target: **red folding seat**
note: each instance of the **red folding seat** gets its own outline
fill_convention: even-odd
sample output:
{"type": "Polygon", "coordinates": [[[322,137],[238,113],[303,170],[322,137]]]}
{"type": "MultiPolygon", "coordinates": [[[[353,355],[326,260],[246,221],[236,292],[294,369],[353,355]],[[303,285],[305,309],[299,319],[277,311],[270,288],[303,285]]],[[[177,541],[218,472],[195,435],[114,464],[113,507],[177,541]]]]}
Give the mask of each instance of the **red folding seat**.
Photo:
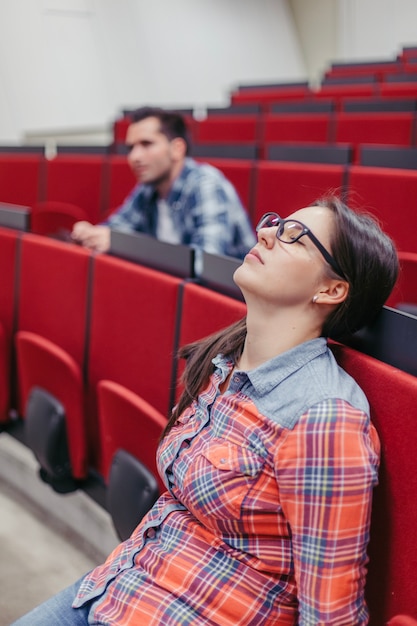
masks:
{"type": "MultiPolygon", "coordinates": [[[[179,347],[203,338],[228,326],[242,318],[246,315],[246,304],[231,297],[218,293],[200,285],[189,282],[184,285],[179,333],[179,347]]],[[[179,381],[185,364],[180,361],[175,366],[175,378],[177,382],[176,393],[177,399],[182,387],[179,381]]]]}
{"type": "MultiPolygon", "coordinates": [[[[348,142],[352,144],[357,148],[361,144],[371,143],[374,144],[412,146],[415,115],[413,112],[338,112],[335,118],[336,123],[335,134],[335,142],[348,142]]],[[[356,154],[355,160],[357,163],[358,157],[356,154]]]]}
{"type": "Polygon", "coordinates": [[[157,479],[160,491],[165,489],[157,471],[156,462],[156,451],[159,439],[168,419],[142,398],[125,387],[111,380],[100,380],[97,386],[98,413],[101,442],[101,453],[102,457],[101,468],[105,481],[108,482],[113,459],[115,454],[118,450],[124,450],[142,462],[152,473],[157,479]]]}
{"type": "Polygon", "coordinates": [[[417,626],[417,620],[410,616],[404,615],[397,615],[391,619],[387,624],[387,626],[417,626]]]}
{"type": "Polygon", "coordinates": [[[358,83],[356,84],[326,84],[321,86],[314,94],[314,99],[333,98],[339,102],[342,98],[365,97],[370,97],[378,95],[378,85],[375,83],[368,83],[364,84],[358,83]]]}
{"type": "MultiPolygon", "coordinates": [[[[65,416],[65,424],[72,475],[78,479],[86,478],[88,466],[88,455],[84,424],[84,362],[86,343],[88,296],[92,255],[86,249],[33,234],[23,234],[20,263],[19,306],[16,339],[18,382],[18,403],[19,413],[26,421],[29,401],[35,389],[44,391],[61,403],[65,416]]],[[[47,446],[48,432],[39,444],[47,446]]]]}
{"type": "Polygon", "coordinates": [[[328,113],[295,113],[293,114],[268,114],[264,116],[264,121],[262,141],[263,145],[268,143],[287,142],[322,142],[326,143],[332,140],[333,115],[328,113]]]}
{"type": "Polygon", "coordinates": [[[257,114],[247,115],[216,115],[197,122],[195,122],[195,142],[234,143],[257,143],[259,139],[260,127],[260,118],[257,114]]]}
{"type": "Polygon", "coordinates": [[[236,91],[231,94],[231,104],[235,105],[247,103],[258,103],[266,109],[269,103],[276,101],[293,100],[303,100],[309,97],[312,93],[307,83],[302,83],[298,85],[282,85],[265,87],[259,86],[254,86],[250,88],[242,88],[236,91]]]}
{"type": "Polygon", "coordinates": [[[127,129],[131,122],[129,117],[124,116],[124,117],[118,119],[114,121],[113,128],[113,138],[114,144],[125,144],[127,129]]]}
{"type": "Polygon", "coordinates": [[[339,363],[358,383],[366,394],[370,404],[371,418],[378,432],[381,443],[381,465],[379,475],[379,483],[374,492],[372,512],[371,537],[368,552],[369,556],[366,595],[370,611],[370,626],[380,626],[399,613],[417,616],[417,587],[416,583],[417,561],[417,536],[415,532],[417,521],[417,502],[415,496],[417,489],[417,432],[415,426],[415,408],[417,401],[417,378],[378,360],[345,346],[334,345],[333,349],[339,363]]]}
{"type": "Polygon", "coordinates": [[[318,198],[329,191],[343,192],[344,188],[346,168],[342,165],[274,162],[258,162],[256,177],[253,222],[255,228],[262,214],[271,211],[276,211],[284,217],[296,210],[309,205],[318,198]]]}
{"type": "MultiPolygon", "coordinates": [[[[166,420],[171,406],[172,386],[172,362],[174,350],[179,290],[181,279],[113,257],[103,255],[95,257],[94,280],[91,304],[91,316],[88,367],[89,400],[90,404],[88,430],[90,442],[95,451],[94,466],[103,476],[107,475],[110,455],[103,438],[113,431],[108,411],[105,418],[106,428],[104,432],[100,432],[97,422],[97,385],[102,381],[112,381],[137,396],[143,414],[145,405],[152,407],[153,414],[158,413],[166,420]]],[[[137,437],[145,441],[148,434],[139,413],[137,421],[137,437]]],[[[124,429],[124,415],[111,413],[116,428],[124,429]]]]}
{"type": "Polygon", "coordinates": [[[32,233],[66,239],[69,235],[75,222],[83,220],[89,220],[89,217],[85,210],[78,206],[67,202],[49,201],[35,203],[31,208],[30,229],[32,233]]]}
{"type": "Polygon", "coordinates": [[[408,82],[386,82],[380,83],[379,89],[381,97],[382,96],[413,97],[417,97],[417,82],[413,81],[408,82]]]}
{"type": "Polygon", "coordinates": [[[381,221],[382,226],[393,238],[399,250],[407,252],[417,252],[417,242],[413,227],[415,223],[417,207],[417,171],[376,167],[371,167],[355,165],[350,167],[348,184],[350,203],[354,205],[359,205],[373,214],[381,221]]]}
{"type": "Polygon", "coordinates": [[[23,205],[30,206],[38,201],[41,197],[46,161],[42,155],[16,154],[0,154],[0,201],[23,205]]]}
{"type": "Polygon", "coordinates": [[[20,233],[0,227],[0,265],[2,269],[2,278],[0,282],[0,423],[8,420],[9,409],[11,408],[11,392],[14,385],[12,377],[13,367],[13,336],[16,312],[15,304],[16,300],[16,271],[18,259],[19,239],[20,233]]]}
{"type": "Polygon", "coordinates": [[[104,218],[121,205],[127,196],[133,189],[137,182],[127,161],[126,156],[118,155],[111,155],[109,158],[108,167],[106,175],[106,186],[105,201],[103,205],[104,213],[100,219],[104,218]]]}
{"type": "Polygon", "coordinates": [[[417,252],[403,252],[399,251],[400,267],[400,271],[398,279],[393,291],[390,296],[386,304],[395,308],[399,308],[406,311],[412,311],[417,315],[417,252]]]}
{"type": "Polygon", "coordinates": [[[57,201],[75,204],[85,211],[91,222],[96,223],[99,219],[104,201],[103,194],[105,190],[103,183],[106,173],[107,157],[102,155],[60,155],[47,162],[46,181],[46,190],[42,201],[57,201]]]}

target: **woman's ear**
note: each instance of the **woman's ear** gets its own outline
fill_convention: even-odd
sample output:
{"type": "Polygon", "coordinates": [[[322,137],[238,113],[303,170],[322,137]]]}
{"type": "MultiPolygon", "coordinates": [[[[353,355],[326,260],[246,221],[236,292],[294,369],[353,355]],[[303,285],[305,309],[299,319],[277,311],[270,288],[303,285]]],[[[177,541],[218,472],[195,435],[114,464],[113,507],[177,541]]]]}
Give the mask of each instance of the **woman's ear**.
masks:
{"type": "Polygon", "coordinates": [[[348,295],[349,291],[349,284],[347,281],[336,279],[330,281],[326,286],[321,288],[315,295],[313,299],[314,303],[321,304],[333,305],[337,305],[345,301],[348,295]]]}

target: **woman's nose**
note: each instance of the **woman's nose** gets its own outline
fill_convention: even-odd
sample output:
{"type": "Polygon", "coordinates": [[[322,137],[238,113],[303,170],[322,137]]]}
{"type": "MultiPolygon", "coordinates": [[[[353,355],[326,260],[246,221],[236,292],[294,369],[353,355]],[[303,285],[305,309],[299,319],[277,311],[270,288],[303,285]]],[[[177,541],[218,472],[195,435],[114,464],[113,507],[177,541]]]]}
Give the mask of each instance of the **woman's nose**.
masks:
{"type": "Polygon", "coordinates": [[[278,229],[275,227],[266,227],[259,229],[257,234],[258,242],[264,245],[268,248],[272,248],[275,244],[277,240],[276,234],[278,229]]]}

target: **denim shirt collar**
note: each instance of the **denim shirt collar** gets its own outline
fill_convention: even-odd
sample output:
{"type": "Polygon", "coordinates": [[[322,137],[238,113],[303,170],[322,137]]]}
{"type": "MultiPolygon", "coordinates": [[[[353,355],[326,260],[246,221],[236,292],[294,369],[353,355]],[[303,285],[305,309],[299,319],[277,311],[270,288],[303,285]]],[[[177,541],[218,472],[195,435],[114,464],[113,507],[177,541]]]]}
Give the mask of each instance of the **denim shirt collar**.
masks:
{"type": "MultiPolygon", "coordinates": [[[[306,363],[323,354],[327,351],[327,341],[323,336],[298,345],[291,349],[267,361],[256,368],[245,372],[236,369],[236,373],[243,374],[247,377],[258,394],[262,395],[266,394],[291,375],[306,365],[306,363]]],[[[212,361],[215,366],[223,369],[226,364],[226,361],[223,355],[217,355],[212,361]]]]}

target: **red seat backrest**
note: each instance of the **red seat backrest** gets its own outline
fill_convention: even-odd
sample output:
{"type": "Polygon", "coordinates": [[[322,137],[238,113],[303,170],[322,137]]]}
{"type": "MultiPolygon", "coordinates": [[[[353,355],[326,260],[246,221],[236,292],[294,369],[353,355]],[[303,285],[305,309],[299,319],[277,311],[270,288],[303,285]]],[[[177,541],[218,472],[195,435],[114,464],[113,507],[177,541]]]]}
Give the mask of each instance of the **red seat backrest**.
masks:
{"type": "MultiPolygon", "coordinates": [[[[412,146],[415,118],[415,114],[410,112],[337,112],[335,118],[336,125],[335,132],[335,141],[340,143],[348,142],[356,146],[367,143],[376,144],[408,146],[412,146]]],[[[356,163],[358,155],[355,156],[356,163]]]]}
{"type": "Polygon", "coordinates": [[[359,205],[373,214],[379,219],[383,228],[394,240],[399,250],[409,252],[417,252],[417,241],[413,226],[415,222],[417,210],[417,171],[377,167],[351,166],[348,179],[349,201],[352,205],[359,205]]]}
{"type": "Polygon", "coordinates": [[[217,115],[198,122],[196,121],[194,126],[195,130],[195,142],[234,143],[256,143],[259,139],[259,129],[260,117],[257,115],[242,115],[217,115]]]}
{"type": "Polygon", "coordinates": [[[42,188],[44,170],[46,163],[44,157],[40,155],[14,154],[0,154],[0,201],[30,206],[39,200],[42,188]]]}
{"type": "Polygon", "coordinates": [[[333,115],[326,113],[271,114],[264,115],[263,135],[262,140],[263,144],[274,142],[327,142],[332,141],[333,115]]]}
{"type": "Polygon", "coordinates": [[[366,593],[371,615],[370,626],[381,626],[391,617],[399,613],[417,615],[417,535],[415,531],[417,524],[417,456],[417,430],[415,426],[417,399],[417,378],[382,362],[345,346],[333,345],[333,350],[339,363],[358,383],[367,395],[371,410],[371,418],[378,432],[381,443],[381,465],[378,485],[374,491],[368,573],[366,593]]]}
{"type": "Polygon", "coordinates": [[[82,364],[84,359],[90,263],[91,259],[90,251],[75,245],[58,241],[38,235],[26,233],[22,235],[21,250],[19,298],[18,329],[35,333],[54,343],[68,353],[78,364],[82,364]]]}
{"type": "Polygon", "coordinates": [[[42,200],[67,202],[78,206],[86,212],[91,222],[96,223],[102,212],[103,196],[103,180],[106,173],[106,157],[101,155],[60,155],[47,162],[46,183],[45,196],[42,200]]]}
{"type": "Polygon", "coordinates": [[[168,415],[171,399],[171,381],[179,288],[181,279],[113,257],[104,255],[95,257],[94,279],[92,293],[88,372],[92,421],[88,426],[92,439],[97,439],[97,425],[93,422],[96,411],[96,388],[99,381],[108,380],[118,383],[135,393],[165,416],[168,415]]]}
{"type": "Polygon", "coordinates": [[[330,190],[335,190],[339,192],[343,189],[346,169],[343,165],[323,164],[289,163],[285,162],[258,162],[256,177],[253,222],[255,228],[262,214],[271,211],[276,211],[284,217],[296,210],[309,205],[315,200],[330,190]]]}
{"type": "Polygon", "coordinates": [[[255,87],[248,89],[244,89],[231,93],[231,104],[256,103],[264,104],[266,105],[271,102],[276,101],[294,100],[297,99],[303,100],[312,94],[309,87],[304,85],[298,86],[291,86],[275,88],[273,87],[255,87]]]}
{"type": "Polygon", "coordinates": [[[160,436],[167,423],[167,419],[141,397],[115,382],[107,380],[101,380],[98,384],[98,413],[100,428],[100,443],[101,471],[105,481],[108,481],[112,462],[115,453],[120,449],[125,450],[141,461],[156,477],[161,491],[165,489],[158,473],[156,463],[156,452],[160,436]]]}
{"type": "Polygon", "coordinates": [[[18,327],[16,335],[17,368],[18,372],[18,414],[26,418],[27,401],[34,387],[39,387],[49,393],[61,403],[65,411],[69,453],[73,475],[77,478],[85,478],[88,466],[88,455],[84,413],[84,375],[88,313],[88,299],[92,257],[89,250],[34,234],[23,234],[22,239],[19,296],[18,327]]]}
{"type": "Polygon", "coordinates": [[[107,185],[106,200],[104,210],[107,216],[121,205],[137,183],[135,178],[125,156],[119,155],[110,155],[109,160],[107,185]]]}
{"type": "Polygon", "coordinates": [[[0,422],[7,421],[10,404],[12,361],[12,341],[16,311],[15,306],[17,257],[20,233],[4,228],[0,228],[0,266],[2,269],[2,277],[0,283],[0,325],[1,329],[0,348],[0,422]]]}
{"type": "Polygon", "coordinates": [[[386,304],[389,306],[395,307],[398,305],[406,303],[415,305],[417,310],[417,252],[413,253],[399,252],[400,270],[397,282],[386,304]]]}
{"type": "MultiPolygon", "coordinates": [[[[216,292],[195,283],[185,283],[181,311],[181,319],[179,333],[179,347],[203,338],[222,329],[243,318],[246,314],[246,303],[216,292]]],[[[176,377],[178,382],[184,369],[184,363],[180,360],[176,377]]],[[[176,390],[177,397],[182,388],[179,383],[176,390]]]]}

